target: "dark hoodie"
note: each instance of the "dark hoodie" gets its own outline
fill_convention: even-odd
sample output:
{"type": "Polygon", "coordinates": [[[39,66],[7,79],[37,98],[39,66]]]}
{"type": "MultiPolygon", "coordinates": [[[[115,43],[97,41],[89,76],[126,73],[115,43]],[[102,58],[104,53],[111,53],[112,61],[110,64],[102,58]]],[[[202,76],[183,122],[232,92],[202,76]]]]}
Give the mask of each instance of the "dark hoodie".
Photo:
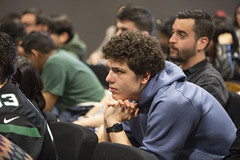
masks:
{"type": "Polygon", "coordinates": [[[235,138],[236,129],[235,126],[221,105],[213,96],[203,89],[192,83],[186,81],[186,77],[181,69],[177,66],[169,62],[166,62],[166,68],[160,73],[151,78],[148,84],[144,89],[138,102],[138,107],[140,108],[138,117],[124,123],[124,129],[133,145],[152,153],[160,159],[206,159],[220,159],[227,155],[230,146],[235,138]]]}

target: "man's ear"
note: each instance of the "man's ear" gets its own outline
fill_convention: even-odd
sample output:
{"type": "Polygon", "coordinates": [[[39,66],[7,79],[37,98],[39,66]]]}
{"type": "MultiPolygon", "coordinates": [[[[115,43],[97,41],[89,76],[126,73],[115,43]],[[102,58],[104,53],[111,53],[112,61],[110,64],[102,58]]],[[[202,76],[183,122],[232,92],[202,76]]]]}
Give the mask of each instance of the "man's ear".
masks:
{"type": "Polygon", "coordinates": [[[144,34],[148,36],[151,34],[147,31],[143,31],[144,34]]]}
{"type": "Polygon", "coordinates": [[[37,25],[38,31],[47,31],[47,25],[43,24],[39,24],[37,25]]]}
{"type": "Polygon", "coordinates": [[[206,47],[209,41],[210,40],[206,37],[202,37],[198,39],[197,44],[197,50],[204,50],[206,47]]]}
{"type": "Polygon", "coordinates": [[[150,71],[146,71],[145,74],[142,75],[142,84],[147,84],[149,80],[151,75],[150,71]]]}
{"type": "Polygon", "coordinates": [[[63,34],[62,32],[59,38],[59,39],[62,44],[66,43],[69,38],[69,34],[67,32],[63,32],[63,34]]]}
{"type": "Polygon", "coordinates": [[[39,54],[40,54],[37,50],[33,49],[31,49],[32,54],[35,58],[39,58],[39,54]]]}

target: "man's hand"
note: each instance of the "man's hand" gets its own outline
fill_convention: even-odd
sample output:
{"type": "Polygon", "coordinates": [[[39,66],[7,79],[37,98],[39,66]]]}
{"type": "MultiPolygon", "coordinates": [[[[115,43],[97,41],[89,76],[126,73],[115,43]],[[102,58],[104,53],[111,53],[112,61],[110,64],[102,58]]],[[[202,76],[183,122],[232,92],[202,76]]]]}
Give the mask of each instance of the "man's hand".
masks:
{"type": "Polygon", "coordinates": [[[139,110],[139,108],[136,108],[137,104],[137,103],[130,102],[129,100],[117,100],[119,101],[114,101],[107,104],[104,111],[104,120],[108,127],[112,126],[113,124],[118,123],[123,121],[127,121],[131,119],[136,118],[139,110]]]}

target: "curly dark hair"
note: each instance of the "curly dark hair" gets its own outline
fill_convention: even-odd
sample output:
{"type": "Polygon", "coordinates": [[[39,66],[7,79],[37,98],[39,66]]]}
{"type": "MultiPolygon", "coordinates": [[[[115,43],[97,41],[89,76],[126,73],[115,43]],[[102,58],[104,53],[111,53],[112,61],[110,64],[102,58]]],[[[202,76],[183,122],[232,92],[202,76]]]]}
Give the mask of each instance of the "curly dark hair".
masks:
{"type": "Polygon", "coordinates": [[[7,80],[11,79],[13,74],[15,73],[17,66],[17,49],[15,44],[13,40],[9,35],[4,32],[0,32],[0,83],[2,84],[7,80]]]}
{"type": "Polygon", "coordinates": [[[120,34],[120,35],[112,37],[112,38],[103,48],[103,52],[106,59],[113,59],[114,61],[123,62],[121,63],[126,62],[130,69],[135,72],[136,75],[141,75],[145,73],[146,71],[150,71],[152,77],[161,71],[165,68],[165,56],[160,47],[160,43],[159,42],[156,38],[146,35],[143,33],[139,31],[135,32],[131,31],[125,31],[120,34]]]}

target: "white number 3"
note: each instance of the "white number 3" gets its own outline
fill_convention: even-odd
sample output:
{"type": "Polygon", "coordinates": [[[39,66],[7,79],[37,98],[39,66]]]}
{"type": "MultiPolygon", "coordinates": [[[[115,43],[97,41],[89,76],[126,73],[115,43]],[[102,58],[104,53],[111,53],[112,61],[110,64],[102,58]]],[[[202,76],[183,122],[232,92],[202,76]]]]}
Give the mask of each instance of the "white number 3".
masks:
{"type": "Polygon", "coordinates": [[[5,105],[8,106],[19,106],[19,103],[15,95],[11,93],[7,94],[2,94],[1,96],[2,102],[1,101],[0,99],[0,107],[2,107],[2,103],[5,105]]]}

